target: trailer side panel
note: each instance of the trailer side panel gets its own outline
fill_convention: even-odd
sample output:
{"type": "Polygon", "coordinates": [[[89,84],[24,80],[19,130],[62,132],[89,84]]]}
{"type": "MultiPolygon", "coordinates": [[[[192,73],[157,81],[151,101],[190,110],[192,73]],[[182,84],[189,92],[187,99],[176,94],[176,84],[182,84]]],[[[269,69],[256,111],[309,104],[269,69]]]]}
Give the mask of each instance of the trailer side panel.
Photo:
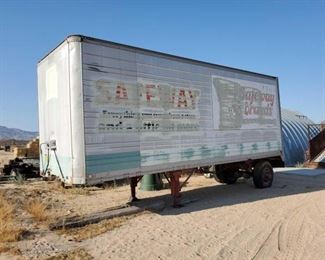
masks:
{"type": "Polygon", "coordinates": [[[157,53],[114,45],[86,41],[82,43],[84,112],[85,132],[85,154],[87,178],[89,183],[112,179],[199,166],[279,156],[282,150],[277,79],[243,71],[214,66],[210,66],[157,53]]]}

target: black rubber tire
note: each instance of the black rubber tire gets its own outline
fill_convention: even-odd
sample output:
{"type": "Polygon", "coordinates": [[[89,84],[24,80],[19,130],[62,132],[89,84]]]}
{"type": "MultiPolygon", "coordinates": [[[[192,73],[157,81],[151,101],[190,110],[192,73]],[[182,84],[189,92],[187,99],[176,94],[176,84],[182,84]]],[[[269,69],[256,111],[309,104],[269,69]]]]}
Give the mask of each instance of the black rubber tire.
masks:
{"type": "Polygon", "coordinates": [[[224,183],[229,185],[232,184],[236,183],[236,182],[238,178],[236,174],[236,172],[230,170],[222,169],[218,169],[216,168],[214,175],[215,180],[220,183],[224,183]]]}
{"type": "Polygon", "coordinates": [[[267,161],[260,161],[255,165],[253,173],[253,181],[256,188],[266,188],[271,187],[273,182],[273,178],[274,174],[272,165],[267,161]]]}

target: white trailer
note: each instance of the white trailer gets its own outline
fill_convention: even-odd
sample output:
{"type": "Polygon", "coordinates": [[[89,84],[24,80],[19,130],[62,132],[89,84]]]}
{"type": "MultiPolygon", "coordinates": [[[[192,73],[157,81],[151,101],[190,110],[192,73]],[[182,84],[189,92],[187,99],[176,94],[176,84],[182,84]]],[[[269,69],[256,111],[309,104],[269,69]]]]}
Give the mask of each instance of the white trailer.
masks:
{"type": "Polygon", "coordinates": [[[41,172],[59,176],[64,183],[73,185],[96,184],[111,180],[163,172],[174,173],[179,171],[216,165],[216,180],[227,183],[232,183],[240,176],[254,176],[255,186],[264,187],[272,185],[273,173],[271,165],[280,165],[282,161],[281,124],[278,79],[275,77],[218,65],[78,35],[67,37],[63,42],[40,61],[38,65],[39,125],[41,148],[41,172]]]}

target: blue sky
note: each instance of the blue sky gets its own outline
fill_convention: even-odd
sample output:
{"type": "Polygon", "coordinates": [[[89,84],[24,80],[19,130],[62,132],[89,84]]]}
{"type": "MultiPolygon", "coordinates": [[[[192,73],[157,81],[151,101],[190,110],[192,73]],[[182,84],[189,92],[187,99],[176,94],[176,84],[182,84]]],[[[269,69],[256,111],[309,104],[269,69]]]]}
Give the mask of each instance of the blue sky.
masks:
{"type": "Polygon", "coordinates": [[[81,34],[201,60],[272,75],[279,77],[282,107],[299,111],[317,122],[325,119],[325,0],[305,1],[143,1],[11,1],[0,0],[0,125],[31,130],[38,130],[37,91],[37,81],[36,68],[38,60],[70,34],[81,34]]]}

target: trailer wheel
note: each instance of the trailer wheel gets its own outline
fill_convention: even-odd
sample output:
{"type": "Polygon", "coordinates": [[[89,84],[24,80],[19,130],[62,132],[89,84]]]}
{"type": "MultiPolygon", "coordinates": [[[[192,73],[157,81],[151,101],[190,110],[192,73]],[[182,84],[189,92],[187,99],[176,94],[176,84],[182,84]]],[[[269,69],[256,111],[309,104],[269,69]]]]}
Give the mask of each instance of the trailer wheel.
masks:
{"type": "Polygon", "coordinates": [[[253,180],[255,187],[260,188],[265,188],[270,187],[272,186],[274,171],[273,173],[273,169],[271,165],[268,161],[260,161],[255,165],[253,173],[253,180]]]}
{"type": "Polygon", "coordinates": [[[228,185],[232,184],[236,183],[236,182],[238,178],[235,172],[229,169],[228,170],[218,168],[220,169],[216,169],[215,172],[214,177],[217,182],[221,183],[230,184],[228,185]]]}

